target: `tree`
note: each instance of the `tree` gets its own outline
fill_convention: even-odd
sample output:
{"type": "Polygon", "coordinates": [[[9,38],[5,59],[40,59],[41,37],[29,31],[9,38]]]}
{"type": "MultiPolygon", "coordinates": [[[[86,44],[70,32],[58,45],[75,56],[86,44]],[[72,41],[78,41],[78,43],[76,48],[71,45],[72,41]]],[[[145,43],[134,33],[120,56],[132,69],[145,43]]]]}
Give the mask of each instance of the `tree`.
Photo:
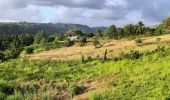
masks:
{"type": "Polygon", "coordinates": [[[96,34],[98,37],[102,37],[103,35],[101,30],[99,29],[98,29],[96,34]]]}
{"type": "Polygon", "coordinates": [[[121,28],[117,28],[117,33],[118,39],[122,38],[124,35],[124,30],[121,28]]]}
{"type": "Polygon", "coordinates": [[[104,33],[105,36],[111,39],[113,39],[117,38],[117,29],[115,25],[113,25],[109,27],[104,33]]]}
{"type": "Polygon", "coordinates": [[[41,45],[45,45],[47,42],[46,38],[42,38],[40,43],[41,45]]]}
{"type": "Polygon", "coordinates": [[[39,31],[34,38],[34,44],[40,44],[42,39],[46,38],[45,39],[47,38],[45,36],[43,31],[39,31]]]}
{"type": "Polygon", "coordinates": [[[89,33],[85,36],[89,37],[93,37],[96,36],[92,33],[89,33]]]}
{"type": "Polygon", "coordinates": [[[75,34],[79,36],[83,36],[84,35],[82,31],[80,30],[74,30],[75,34]]]}
{"type": "Polygon", "coordinates": [[[163,24],[161,24],[157,26],[156,29],[156,34],[160,34],[158,35],[163,34],[165,33],[164,27],[163,29],[163,24]]]}
{"type": "Polygon", "coordinates": [[[135,39],[135,43],[138,45],[136,46],[140,46],[142,43],[142,39],[138,37],[135,39]]]}
{"type": "Polygon", "coordinates": [[[136,26],[136,30],[137,34],[141,35],[142,33],[143,35],[144,25],[142,21],[139,21],[137,25],[136,26]]]}
{"type": "Polygon", "coordinates": [[[21,46],[20,43],[21,45],[20,39],[19,41],[18,35],[16,35],[13,37],[13,41],[11,45],[12,46],[12,50],[16,51],[17,49],[18,51],[21,46]]]}
{"type": "Polygon", "coordinates": [[[94,37],[93,42],[93,46],[94,44],[95,48],[98,48],[100,44],[100,42],[97,37],[94,37]]]}
{"type": "Polygon", "coordinates": [[[55,40],[56,38],[60,41],[63,41],[67,38],[63,35],[60,35],[56,37],[55,40]]]}
{"type": "Polygon", "coordinates": [[[53,35],[49,37],[48,38],[48,42],[54,42],[56,37],[57,36],[53,35]]]}
{"type": "Polygon", "coordinates": [[[155,31],[155,28],[152,28],[152,27],[146,27],[144,29],[144,33],[148,35],[154,35],[154,34],[157,34],[157,32],[155,31]],[[156,33],[155,32],[156,32],[156,33]]]}
{"type": "Polygon", "coordinates": [[[163,27],[166,29],[170,30],[170,16],[166,18],[162,23],[163,27]]]}
{"type": "Polygon", "coordinates": [[[135,26],[132,24],[129,24],[125,25],[123,29],[124,33],[124,36],[135,35],[136,34],[135,30],[135,26]]]}
{"type": "Polygon", "coordinates": [[[69,39],[67,39],[66,42],[66,47],[70,47],[70,46],[74,45],[74,41],[72,41],[69,39]]]}
{"type": "Polygon", "coordinates": [[[22,34],[24,35],[20,35],[19,38],[21,42],[21,45],[24,46],[28,46],[32,44],[33,44],[34,40],[34,36],[27,34],[22,34]]]}
{"type": "Polygon", "coordinates": [[[81,42],[81,46],[83,46],[87,43],[87,39],[86,36],[83,36],[80,41],[81,42]]]}

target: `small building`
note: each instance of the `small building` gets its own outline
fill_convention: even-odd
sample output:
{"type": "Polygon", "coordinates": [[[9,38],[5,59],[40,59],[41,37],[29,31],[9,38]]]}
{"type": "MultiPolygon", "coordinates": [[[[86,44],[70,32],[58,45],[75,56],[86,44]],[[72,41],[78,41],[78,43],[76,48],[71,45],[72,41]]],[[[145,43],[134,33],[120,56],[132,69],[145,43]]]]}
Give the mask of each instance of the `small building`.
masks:
{"type": "Polygon", "coordinates": [[[68,39],[70,39],[72,41],[77,41],[78,40],[78,36],[74,36],[72,37],[68,37],[68,39]]]}

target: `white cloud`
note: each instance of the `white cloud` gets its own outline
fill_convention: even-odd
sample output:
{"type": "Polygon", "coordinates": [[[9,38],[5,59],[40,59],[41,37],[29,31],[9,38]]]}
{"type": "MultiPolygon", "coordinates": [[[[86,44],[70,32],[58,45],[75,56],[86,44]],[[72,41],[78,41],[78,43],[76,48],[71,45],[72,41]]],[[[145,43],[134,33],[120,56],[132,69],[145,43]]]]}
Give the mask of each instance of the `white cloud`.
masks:
{"type": "Polygon", "coordinates": [[[43,22],[58,22],[71,23],[86,24],[92,26],[97,26],[104,25],[109,26],[107,25],[115,24],[119,26],[123,25],[127,23],[133,23],[139,20],[141,20],[145,22],[149,25],[151,25],[160,22],[166,17],[170,14],[170,10],[169,12],[170,7],[169,5],[170,1],[168,0],[26,0],[0,0],[0,11],[1,15],[0,17],[0,21],[22,21],[43,22]]]}

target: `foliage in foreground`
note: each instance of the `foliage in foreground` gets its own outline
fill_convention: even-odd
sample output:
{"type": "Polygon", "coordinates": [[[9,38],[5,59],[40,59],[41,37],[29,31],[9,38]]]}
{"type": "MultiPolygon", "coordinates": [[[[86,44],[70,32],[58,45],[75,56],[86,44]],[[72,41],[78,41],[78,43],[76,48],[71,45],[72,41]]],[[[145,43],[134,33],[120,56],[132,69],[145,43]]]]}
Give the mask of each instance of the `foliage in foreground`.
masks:
{"type": "MultiPolygon", "coordinates": [[[[109,86],[105,91],[97,92],[90,92],[90,100],[97,100],[102,99],[100,100],[127,99],[141,99],[139,98],[148,99],[154,99],[158,98],[163,99],[170,97],[170,76],[169,78],[170,70],[170,48],[164,51],[155,51],[154,53],[141,56],[136,59],[126,59],[115,62],[113,61],[104,62],[98,61],[87,62],[82,64],[81,62],[77,61],[63,62],[65,61],[33,61],[22,58],[14,60],[7,61],[0,64],[0,78],[3,81],[0,81],[0,85],[7,89],[0,89],[0,98],[9,100],[14,98],[30,99],[63,99],[70,98],[74,95],[82,93],[85,87],[77,85],[71,85],[81,80],[87,78],[99,79],[104,78],[108,75],[115,74],[116,79],[112,80],[109,86]]],[[[135,52],[137,51],[132,51],[133,54],[139,54],[135,52]]]]}

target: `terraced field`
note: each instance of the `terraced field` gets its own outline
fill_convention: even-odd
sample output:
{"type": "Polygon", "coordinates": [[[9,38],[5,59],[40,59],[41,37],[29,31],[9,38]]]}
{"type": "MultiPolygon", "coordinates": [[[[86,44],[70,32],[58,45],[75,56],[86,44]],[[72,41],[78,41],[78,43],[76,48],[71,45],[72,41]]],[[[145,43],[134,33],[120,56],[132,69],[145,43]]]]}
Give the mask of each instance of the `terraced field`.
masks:
{"type": "Polygon", "coordinates": [[[77,45],[70,47],[61,48],[52,50],[39,53],[32,54],[28,56],[30,59],[39,60],[78,60],[80,59],[82,55],[87,56],[95,57],[99,55],[100,56],[104,56],[102,55],[107,48],[108,52],[108,57],[111,57],[118,56],[118,54],[122,51],[129,49],[135,49],[140,51],[144,51],[148,50],[151,51],[155,49],[156,48],[156,44],[155,43],[157,38],[161,38],[161,41],[164,42],[169,42],[170,40],[170,35],[168,34],[166,35],[151,37],[142,38],[143,42],[143,45],[141,46],[136,46],[134,40],[129,40],[127,39],[107,41],[101,41],[101,44],[103,44],[101,48],[95,49],[91,42],[86,45],[88,46],[81,47],[78,45],[77,45]]]}

